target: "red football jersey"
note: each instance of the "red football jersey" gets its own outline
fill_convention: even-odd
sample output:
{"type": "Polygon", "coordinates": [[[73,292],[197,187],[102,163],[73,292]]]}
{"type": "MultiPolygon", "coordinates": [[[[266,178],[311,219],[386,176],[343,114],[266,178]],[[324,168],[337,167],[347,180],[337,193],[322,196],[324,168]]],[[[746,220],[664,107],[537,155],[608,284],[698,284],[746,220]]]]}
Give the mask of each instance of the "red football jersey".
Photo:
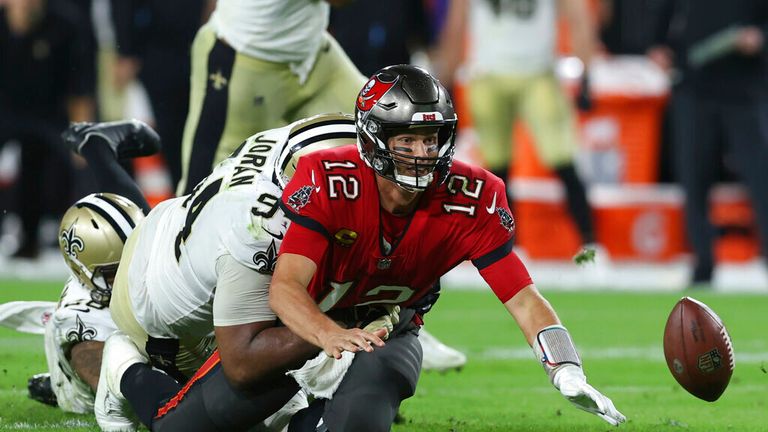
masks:
{"type": "Polygon", "coordinates": [[[381,209],[374,171],[365,165],[356,147],[352,145],[314,152],[301,158],[295,173],[282,195],[281,207],[292,222],[280,251],[307,256],[318,264],[318,269],[307,290],[323,311],[336,308],[379,303],[395,303],[405,306],[411,305],[425,295],[440,277],[464,260],[471,260],[502,301],[506,301],[518,291],[531,283],[528,273],[512,251],[515,223],[509,210],[503,182],[483,169],[455,160],[446,181],[437,187],[434,183],[423,194],[415,210],[404,223],[396,221],[383,222],[382,218],[395,218],[381,209]],[[307,245],[307,230],[312,230],[328,240],[327,244],[307,245]],[[404,227],[400,238],[382,235],[385,226],[404,227]],[[298,230],[305,234],[290,235],[298,230]]]}

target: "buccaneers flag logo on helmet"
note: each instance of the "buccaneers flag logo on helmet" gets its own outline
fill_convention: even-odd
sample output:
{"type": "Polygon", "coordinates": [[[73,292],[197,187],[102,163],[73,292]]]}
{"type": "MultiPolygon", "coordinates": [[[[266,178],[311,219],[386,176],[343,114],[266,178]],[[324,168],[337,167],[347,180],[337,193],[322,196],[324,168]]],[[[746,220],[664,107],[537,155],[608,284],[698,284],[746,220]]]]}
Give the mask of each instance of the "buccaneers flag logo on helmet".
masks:
{"type": "Polygon", "coordinates": [[[361,91],[357,99],[357,108],[361,111],[368,111],[373,108],[378,100],[395,84],[396,79],[388,82],[383,80],[382,74],[377,74],[371,78],[361,91]]]}

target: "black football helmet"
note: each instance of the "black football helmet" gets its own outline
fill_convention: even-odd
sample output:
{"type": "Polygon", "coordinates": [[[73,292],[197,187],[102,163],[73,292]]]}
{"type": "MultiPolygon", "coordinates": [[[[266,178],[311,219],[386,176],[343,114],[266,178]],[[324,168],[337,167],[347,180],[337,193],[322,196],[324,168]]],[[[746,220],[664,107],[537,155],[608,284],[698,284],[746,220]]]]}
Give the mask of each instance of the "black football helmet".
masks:
{"type": "Polygon", "coordinates": [[[444,182],[452,165],[457,117],[451,100],[446,89],[424,69],[410,65],[395,65],[383,68],[374,74],[360,92],[356,102],[355,117],[358,147],[362,158],[377,174],[390,180],[407,190],[425,190],[436,176],[438,184],[444,182]],[[387,145],[388,139],[406,129],[437,126],[438,130],[438,157],[417,157],[391,151],[387,145]],[[426,175],[408,176],[397,171],[407,172],[406,168],[398,170],[404,164],[413,164],[407,167],[417,173],[427,171],[426,175]]]}

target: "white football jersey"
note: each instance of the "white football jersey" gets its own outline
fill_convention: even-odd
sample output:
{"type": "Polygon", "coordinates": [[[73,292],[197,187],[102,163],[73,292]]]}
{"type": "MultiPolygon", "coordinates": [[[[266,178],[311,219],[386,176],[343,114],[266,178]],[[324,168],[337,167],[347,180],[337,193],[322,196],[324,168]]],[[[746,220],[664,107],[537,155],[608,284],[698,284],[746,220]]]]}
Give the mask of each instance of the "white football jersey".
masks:
{"type": "Polygon", "coordinates": [[[264,60],[281,63],[302,63],[315,56],[322,41],[322,36],[328,24],[330,11],[328,3],[322,0],[218,0],[210,21],[217,35],[224,40],[237,51],[249,56],[264,60]]]}
{"type": "Polygon", "coordinates": [[[555,56],[555,46],[557,30],[557,13],[555,0],[469,0],[470,6],[469,29],[468,33],[470,46],[467,62],[472,74],[534,74],[546,71],[553,67],[555,56]]]}
{"type": "MultiPolygon", "coordinates": [[[[159,338],[203,338],[213,331],[213,299],[217,282],[217,260],[224,255],[231,255],[238,263],[265,274],[271,274],[274,269],[280,244],[289,223],[278,204],[282,189],[293,172],[299,157],[311,151],[354,142],[356,136],[353,118],[332,113],[301,120],[284,127],[256,134],[247,139],[230,157],[216,166],[211,174],[197,186],[192,194],[163,202],[151,211],[134,233],[138,237],[129,267],[128,277],[132,308],[138,322],[149,335],[159,338]]],[[[229,322],[243,320],[243,317],[216,317],[229,322]]]]}
{"type": "Polygon", "coordinates": [[[64,288],[59,302],[55,311],[45,325],[44,344],[52,388],[57,398],[59,407],[65,411],[80,413],[93,413],[94,393],[86,382],[80,379],[70,364],[68,359],[72,346],[80,342],[89,341],[105,341],[107,337],[117,329],[110,315],[109,309],[92,302],[89,289],[82,284],[74,277],[70,277],[64,288]]]}

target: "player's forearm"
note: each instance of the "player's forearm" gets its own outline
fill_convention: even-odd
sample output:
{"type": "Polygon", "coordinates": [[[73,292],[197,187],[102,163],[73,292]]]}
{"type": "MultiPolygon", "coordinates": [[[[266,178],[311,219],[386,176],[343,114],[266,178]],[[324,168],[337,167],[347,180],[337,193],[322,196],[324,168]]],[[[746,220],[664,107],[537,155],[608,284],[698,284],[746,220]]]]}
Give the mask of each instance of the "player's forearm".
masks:
{"type": "Polygon", "coordinates": [[[505,303],[505,306],[516,321],[529,344],[531,346],[539,331],[547,326],[560,324],[559,319],[547,300],[539,294],[534,285],[530,285],[517,293],[512,299],[505,303]]]}
{"type": "Polygon", "coordinates": [[[274,281],[270,290],[270,306],[284,324],[299,337],[317,346],[322,348],[321,339],[322,335],[340,327],[324,314],[309,295],[304,287],[292,281],[274,281]]]}
{"type": "Polygon", "coordinates": [[[286,327],[272,327],[264,330],[254,336],[246,347],[235,360],[236,370],[228,370],[225,364],[225,372],[233,385],[241,390],[251,390],[282,376],[289,370],[299,368],[308,360],[316,355],[320,351],[317,347],[301,338],[286,327]]]}
{"type": "Polygon", "coordinates": [[[102,354],[104,343],[97,341],[88,341],[78,343],[72,347],[71,352],[70,364],[80,378],[84,381],[95,391],[97,389],[100,371],[102,354]]]}

